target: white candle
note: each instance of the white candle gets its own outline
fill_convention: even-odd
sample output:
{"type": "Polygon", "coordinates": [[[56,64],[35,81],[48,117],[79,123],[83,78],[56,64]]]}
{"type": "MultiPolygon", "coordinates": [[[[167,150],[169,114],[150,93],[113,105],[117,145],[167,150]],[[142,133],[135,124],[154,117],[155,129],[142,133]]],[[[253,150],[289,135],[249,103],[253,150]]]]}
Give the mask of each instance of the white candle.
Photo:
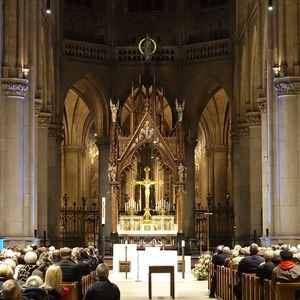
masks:
{"type": "Polygon", "coordinates": [[[181,242],[181,246],[184,247],[185,247],[185,240],[182,240],[181,242]]]}

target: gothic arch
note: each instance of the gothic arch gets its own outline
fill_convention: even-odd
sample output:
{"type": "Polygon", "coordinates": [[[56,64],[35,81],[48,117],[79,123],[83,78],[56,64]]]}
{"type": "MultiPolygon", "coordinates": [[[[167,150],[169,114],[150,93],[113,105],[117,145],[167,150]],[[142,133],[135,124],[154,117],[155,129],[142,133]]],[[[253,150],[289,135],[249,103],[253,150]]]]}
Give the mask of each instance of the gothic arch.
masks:
{"type": "Polygon", "coordinates": [[[73,81],[66,90],[64,97],[65,100],[70,90],[73,90],[84,102],[88,108],[92,117],[93,121],[95,125],[95,129],[99,137],[108,136],[109,132],[109,113],[108,102],[104,94],[103,89],[100,84],[91,74],[87,73],[73,80],[73,81]]]}

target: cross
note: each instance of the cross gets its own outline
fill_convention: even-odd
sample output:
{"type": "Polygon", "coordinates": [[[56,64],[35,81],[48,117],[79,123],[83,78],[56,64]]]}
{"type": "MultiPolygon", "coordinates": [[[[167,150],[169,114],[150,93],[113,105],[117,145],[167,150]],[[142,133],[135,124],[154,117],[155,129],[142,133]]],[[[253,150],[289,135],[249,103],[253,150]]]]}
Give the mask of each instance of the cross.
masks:
{"type": "Polygon", "coordinates": [[[161,180],[157,181],[153,180],[150,180],[150,175],[149,177],[150,169],[147,165],[144,169],[145,173],[145,179],[141,181],[139,181],[133,180],[132,183],[133,185],[137,185],[137,184],[141,185],[145,187],[145,206],[144,210],[145,212],[143,216],[144,218],[144,220],[148,220],[149,221],[151,217],[149,204],[150,192],[150,186],[154,185],[155,184],[161,184],[164,182],[161,180]]]}

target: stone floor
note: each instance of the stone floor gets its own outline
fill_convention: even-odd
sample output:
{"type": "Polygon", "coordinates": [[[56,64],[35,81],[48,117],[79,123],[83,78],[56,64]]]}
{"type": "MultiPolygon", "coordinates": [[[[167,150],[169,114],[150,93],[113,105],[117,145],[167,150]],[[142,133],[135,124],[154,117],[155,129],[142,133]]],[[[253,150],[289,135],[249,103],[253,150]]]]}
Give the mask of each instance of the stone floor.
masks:
{"type": "MultiPolygon", "coordinates": [[[[208,295],[209,293],[208,288],[207,281],[198,281],[192,277],[191,273],[184,274],[184,280],[182,277],[182,273],[176,273],[175,284],[175,299],[182,300],[180,299],[200,300],[209,298],[208,295]]],[[[143,278],[140,279],[127,277],[125,273],[118,273],[114,274],[114,272],[110,271],[109,279],[113,282],[117,284],[121,292],[121,299],[123,300],[128,299],[133,300],[137,300],[148,299],[148,284],[147,279],[143,278]]],[[[152,274],[152,300],[158,300],[171,299],[170,295],[170,291],[169,274],[152,274]]]]}

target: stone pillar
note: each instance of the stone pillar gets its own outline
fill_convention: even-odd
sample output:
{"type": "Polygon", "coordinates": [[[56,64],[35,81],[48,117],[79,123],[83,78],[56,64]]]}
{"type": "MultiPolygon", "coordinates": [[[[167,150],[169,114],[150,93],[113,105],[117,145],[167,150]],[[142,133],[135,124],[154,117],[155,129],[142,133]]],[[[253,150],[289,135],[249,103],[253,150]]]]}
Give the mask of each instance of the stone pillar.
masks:
{"type": "Polygon", "coordinates": [[[0,122],[1,132],[1,160],[0,191],[1,195],[0,199],[0,232],[8,239],[31,239],[27,236],[33,236],[33,232],[29,232],[32,227],[31,213],[33,208],[29,199],[25,194],[25,186],[26,182],[25,173],[26,146],[25,135],[26,131],[25,120],[25,104],[26,94],[28,87],[28,79],[6,78],[2,78],[2,91],[1,114],[0,122]]]}
{"type": "MultiPolygon", "coordinates": [[[[186,166],[187,172],[186,179],[187,177],[186,184],[186,189],[184,205],[184,219],[190,220],[194,219],[195,207],[195,152],[196,140],[189,139],[186,144],[186,166]]],[[[187,238],[194,238],[195,234],[195,229],[194,222],[185,222],[184,226],[183,228],[187,238]]]]}
{"type": "Polygon", "coordinates": [[[236,243],[240,244],[249,243],[250,235],[250,230],[251,226],[250,217],[249,211],[250,211],[250,165],[250,130],[247,124],[239,124],[236,126],[236,130],[233,134],[233,170],[233,178],[234,190],[233,194],[234,204],[234,209],[236,217],[235,219],[236,225],[236,243]]]}
{"type": "Polygon", "coordinates": [[[60,227],[60,209],[62,201],[61,196],[62,195],[61,190],[61,152],[62,136],[63,130],[61,125],[49,124],[48,131],[48,168],[47,181],[48,195],[47,199],[48,215],[48,225],[47,236],[49,240],[53,242],[53,243],[59,239],[60,227]]]}
{"type": "MultiPolygon", "coordinates": [[[[271,218],[272,214],[272,208],[270,200],[268,196],[268,187],[269,189],[268,180],[269,176],[268,171],[268,138],[267,115],[267,97],[262,97],[257,100],[260,109],[261,115],[261,140],[262,146],[261,144],[262,174],[262,239],[265,240],[267,232],[272,228],[271,218]]],[[[266,243],[267,246],[271,246],[269,245],[266,243]]]]}
{"type": "Polygon", "coordinates": [[[110,188],[108,180],[108,171],[109,149],[109,139],[105,138],[99,138],[97,141],[97,145],[99,152],[99,162],[98,160],[99,166],[98,168],[99,172],[99,188],[98,186],[99,194],[99,200],[101,205],[102,197],[106,197],[106,215],[105,232],[105,236],[109,236],[111,231],[111,222],[112,217],[111,210],[111,201],[112,203],[110,192],[110,188]]]}
{"type": "Polygon", "coordinates": [[[184,183],[177,183],[176,189],[177,191],[177,205],[176,209],[177,213],[178,233],[183,233],[184,225],[184,205],[183,207],[184,200],[184,196],[185,188],[184,183]]]}
{"type": "Polygon", "coordinates": [[[212,194],[213,204],[216,206],[219,202],[221,205],[225,205],[225,196],[228,191],[227,188],[227,180],[228,158],[228,145],[215,145],[208,150],[209,160],[210,177],[210,181],[211,181],[209,185],[212,190],[208,192],[212,194]]]}
{"type": "Polygon", "coordinates": [[[71,202],[72,203],[76,202],[79,205],[81,205],[80,198],[81,200],[81,195],[79,194],[80,186],[82,183],[80,180],[80,172],[81,152],[81,148],[76,145],[65,145],[63,149],[64,153],[64,181],[65,179],[64,185],[64,189],[63,193],[68,195],[71,202]]]}
{"type": "Polygon", "coordinates": [[[262,151],[262,145],[261,138],[262,134],[261,129],[261,114],[257,111],[246,113],[247,124],[249,125],[249,156],[250,162],[249,166],[250,176],[250,200],[250,232],[251,240],[258,243],[258,239],[262,234],[262,221],[261,217],[262,205],[262,159],[261,155],[262,151]]]}
{"type": "Polygon", "coordinates": [[[117,233],[118,215],[118,207],[119,191],[119,187],[118,183],[115,183],[111,184],[111,232],[113,233],[117,233]]]}
{"type": "MultiPolygon", "coordinates": [[[[37,184],[37,197],[38,201],[37,212],[37,237],[43,237],[43,231],[48,228],[48,178],[49,174],[48,169],[48,127],[51,121],[51,113],[40,112],[42,101],[41,99],[35,99],[35,111],[37,122],[37,150],[36,154],[37,166],[36,180],[37,184]]],[[[58,210],[55,214],[59,214],[58,210]]],[[[58,202],[60,202],[59,199],[58,197],[58,202]]]]}
{"type": "Polygon", "coordinates": [[[278,189],[275,193],[274,206],[274,232],[271,233],[273,239],[277,239],[279,243],[286,242],[295,244],[299,243],[299,224],[300,226],[299,211],[300,206],[299,199],[300,190],[299,185],[299,174],[300,156],[299,152],[300,132],[300,95],[300,77],[280,77],[274,79],[275,88],[277,93],[275,103],[277,119],[274,125],[276,129],[276,139],[273,146],[278,148],[277,158],[278,162],[277,180],[278,184],[278,189]]]}

